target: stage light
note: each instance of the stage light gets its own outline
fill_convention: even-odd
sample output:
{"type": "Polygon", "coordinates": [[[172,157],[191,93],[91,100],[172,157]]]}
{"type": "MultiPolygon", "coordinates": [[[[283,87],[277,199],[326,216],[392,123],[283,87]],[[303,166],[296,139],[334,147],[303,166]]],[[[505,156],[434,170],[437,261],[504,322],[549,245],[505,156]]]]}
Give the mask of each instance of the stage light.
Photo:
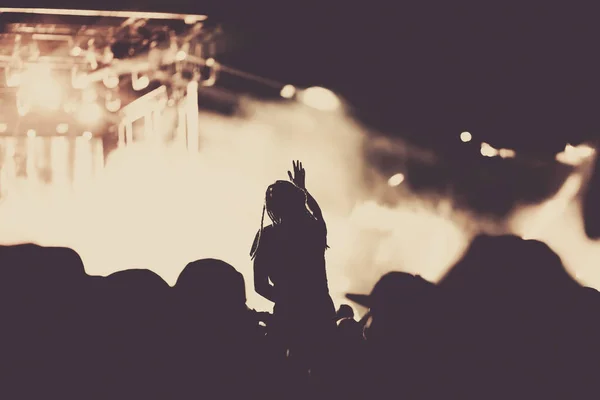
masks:
{"type": "Polygon", "coordinates": [[[64,134],[68,132],[69,126],[67,123],[59,123],[56,128],[56,132],[60,134],[64,134]]]}
{"type": "Polygon", "coordinates": [[[0,133],[2,133],[6,132],[8,127],[7,128],[7,124],[3,123],[0,123],[0,133]]]}
{"type": "Polygon", "coordinates": [[[582,144],[577,146],[573,146],[567,143],[564,150],[556,155],[556,160],[564,164],[571,165],[575,166],[580,164],[595,153],[595,149],[586,144],[582,144]]]}
{"type": "Polygon", "coordinates": [[[497,155],[498,155],[498,150],[486,143],[482,143],[481,146],[480,151],[481,155],[482,155],[486,157],[493,157],[497,155]]]}
{"type": "Polygon", "coordinates": [[[103,79],[103,83],[108,89],[112,89],[116,88],[119,84],[119,77],[115,74],[113,73],[109,73],[111,74],[107,74],[103,79]]]}
{"type": "Polygon", "coordinates": [[[132,73],[132,86],[134,90],[139,91],[145,89],[149,84],[149,79],[148,77],[144,75],[140,77],[137,72],[133,72],[135,73],[132,73]]]}
{"type": "Polygon", "coordinates": [[[72,48],[70,54],[72,55],[70,56],[76,57],[80,56],[82,54],[82,50],[81,47],[77,46],[76,46],[72,48]]]}
{"type": "Polygon", "coordinates": [[[502,148],[498,152],[501,158],[513,158],[516,156],[516,152],[514,151],[515,150],[502,148]]]}
{"type": "Polygon", "coordinates": [[[283,98],[290,99],[294,96],[296,92],[296,88],[292,85],[286,85],[281,89],[280,94],[283,98]]]}
{"type": "Polygon", "coordinates": [[[111,96],[107,96],[105,102],[105,106],[108,111],[113,112],[117,112],[121,107],[121,101],[119,97],[112,98],[111,96]]]}
{"type": "Polygon", "coordinates": [[[36,137],[36,131],[32,129],[29,129],[27,132],[27,136],[30,138],[32,138],[36,137]]]}
{"type": "Polygon", "coordinates": [[[97,55],[95,50],[95,46],[93,45],[93,41],[88,42],[88,48],[86,52],[85,58],[89,65],[92,70],[96,70],[98,67],[98,62],[97,55]]]}
{"type": "Polygon", "coordinates": [[[205,63],[206,66],[209,67],[213,67],[215,65],[215,61],[214,58],[208,58],[205,63]]]}
{"type": "Polygon", "coordinates": [[[466,143],[471,141],[472,140],[472,136],[470,132],[465,132],[467,131],[460,133],[460,139],[461,141],[466,143]]]}
{"type": "Polygon", "coordinates": [[[90,131],[85,131],[82,135],[82,137],[86,139],[87,140],[91,140],[91,139],[93,135],[90,131]]]}
{"type": "Polygon", "coordinates": [[[198,16],[192,15],[186,15],[184,19],[185,24],[190,25],[192,25],[197,23],[200,21],[204,20],[206,18],[202,18],[198,16]]]}
{"type": "Polygon", "coordinates": [[[313,108],[323,111],[334,111],[340,107],[341,103],[338,97],[331,91],[327,89],[320,87],[312,87],[307,89],[302,92],[300,97],[302,102],[307,105],[313,108]]]}
{"type": "Polygon", "coordinates": [[[105,64],[109,64],[113,61],[114,57],[114,54],[111,49],[110,46],[106,46],[104,50],[102,58],[102,62],[105,64]]]}
{"type": "Polygon", "coordinates": [[[394,175],[388,180],[388,185],[392,187],[396,187],[400,185],[404,180],[405,178],[404,174],[400,173],[398,173],[394,175]]]}
{"type": "Polygon", "coordinates": [[[176,61],[182,61],[186,59],[187,57],[187,53],[184,51],[181,50],[177,52],[175,58],[176,61]]]}
{"type": "Polygon", "coordinates": [[[82,123],[87,124],[94,124],[98,122],[102,117],[102,109],[98,104],[94,103],[89,103],[91,104],[86,104],[82,105],[78,111],[77,116],[78,120],[82,123]]]}

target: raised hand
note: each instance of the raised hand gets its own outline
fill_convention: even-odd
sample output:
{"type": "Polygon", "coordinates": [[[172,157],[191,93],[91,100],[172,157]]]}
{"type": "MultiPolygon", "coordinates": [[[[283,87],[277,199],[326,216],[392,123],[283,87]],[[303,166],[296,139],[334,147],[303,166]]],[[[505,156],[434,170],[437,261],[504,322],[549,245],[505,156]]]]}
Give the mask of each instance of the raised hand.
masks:
{"type": "Polygon", "coordinates": [[[305,171],[300,161],[293,161],[293,175],[291,171],[288,171],[288,174],[290,181],[300,188],[305,190],[305,171]]]}

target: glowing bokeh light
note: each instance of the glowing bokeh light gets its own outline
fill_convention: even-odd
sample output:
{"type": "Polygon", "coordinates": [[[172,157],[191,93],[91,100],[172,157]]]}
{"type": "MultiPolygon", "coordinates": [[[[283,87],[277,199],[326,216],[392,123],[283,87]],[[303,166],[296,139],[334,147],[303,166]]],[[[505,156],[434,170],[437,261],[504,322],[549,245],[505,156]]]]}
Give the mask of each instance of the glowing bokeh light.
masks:
{"type": "Polygon", "coordinates": [[[502,148],[502,149],[499,150],[498,153],[501,158],[515,158],[516,156],[516,152],[514,151],[515,150],[502,148]]]}
{"type": "Polygon", "coordinates": [[[113,112],[117,112],[121,107],[121,103],[122,105],[120,98],[118,97],[113,98],[107,97],[105,102],[105,106],[108,111],[113,112]]]}
{"type": "Polygon", "coordinates": [[[92,132],[88,131],[85,131],[82,135],[83,138],[87,140],[91,140],[93,136],[92,132]]]}
{"type": "Polygon", "coordinates": [[[5,133],[7,131],[8,127],[6,123],[0,123],[0,133],[5,133]]]}
{"type": "Polygon", "coordinates": [[[29,129],[27,132],[27,136],[30,138],[32,138],[36,137],[36,131],[33,129],[29,129]]]}
{"type": "Polygon", "coordinates": [[[396,187],[400,185],[404,180],[405,178],[404,174],[400,173],[398,173],[389,178],[388,183],[388,185],[392,187],[396,187]]]}
{"type": "Polygon", "coordinates": [[[327,89],[320,87],[312,87],[302,91],[300,98],[304,104],[321,111],[334,111],[338,109],[341,105],[340,99],[331,91],[327,89]]]}
{"type": "Polygon", "coordinates": [[[145,75],[144,75],[140,77],[135,76],[137,77],[132,78],[132,86],[134,90],[139,91],[145,89],[149,84],[149,78],[145,75]]]}
{"type": "Polygon", "coordinates": [[[293,98],[296,92],[296,88],[292,85],[286,85],[281,89],[280,93],[281,97],[288,99],[289,99],[293,98]]]}
{"type": "Polygon", "coordinates": [[[71,56],[76,57],[80,56],[82,54],[83,50],[78,46],[76,46],[72,48],[70,54],[71,52],[71,56]]]}
{"type": "Polygon", "coordinates": [[[576,166],[581,164],[595,154],[595,149],[586,144],[582,144],[577,146],[573,146],[567,143],[564,150],[556,155],[556,160],[564,164],[576,166]]]}
{"type": "Polygon", "coordinates": [[[472,134],[469,132],[465,131],[460,134],[460,139],[461,141],[466,143],[471,141],[472,139],[472,134]]]}
{"type": "Polygon", "coordinates": [[[498,150],[486,143],[482,143],[480,148],[480,152],[482,156],[489,157],[493,157],[498,155],[498,150]]]}
{"type": "Polygon", "coordinates": [[[103,79],[104,86],[108,88],[108,89],[112,89],[116,88],[119,84],[119,78],[117,75],[113,74],[107,74],[103,79]]]}
{"type": "Polygon", "coordinates": [[[185,51],[181,50],[177,52],[175,58],[176,61],[182,61],[186,59],[187,57],[187,53],[185,51]]]}
{"type": "Polygon", "coordinates": [[[59,123],[56,128],[56,132],[60,134],[64,134],[68,132],[69,128],[69,125],[66,123],[59,123]]]}

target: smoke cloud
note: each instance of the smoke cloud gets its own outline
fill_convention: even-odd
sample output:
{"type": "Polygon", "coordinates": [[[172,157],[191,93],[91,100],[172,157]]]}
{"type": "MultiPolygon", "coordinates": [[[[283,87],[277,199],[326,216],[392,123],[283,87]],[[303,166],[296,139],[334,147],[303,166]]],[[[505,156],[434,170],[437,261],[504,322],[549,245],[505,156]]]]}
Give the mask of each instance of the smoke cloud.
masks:
{"type": "MultiPolygon", "coordinates": [[[[265,188],[276,179],[286,179],[292,160],[301,159],[307,172],[307,187],[321,205],[328,225],[330,249],[327,253],[329,284],[334,301],[339,305],[348,291],[368,292],[383,273],[392,270],[413,271],[435,282],[462,255],[472,236],[481,227],[477,220],[455,209],[452,199],[439,196],[414,194],[402,183],[393,188],[388,185],[389,178],[368,162],[363,147],[373,136],[341,112],[318,111],[300,104],[289,105],[249,102],[243,116],[227,117],[204,113],[200,115],[200,151],[194,156],[177,147],[158,147],[142,142],[110,154],[103,173],[75,191],[44,185],[9,194],[0,205],[0,240],[5,243],[29,241],[45,245],[69,246],[79,252],[90,275],[106,275],[126,268],[147,268],[156,272],[172,285],[188,261],[207,257],[220,258],[234,265],[246,278],[249,306],[267,310],[272,306],[254,293],[249,249],[259,227],[265,188]]],[[[542,206],[521,210],[514,226],[523,227],[523,220],[544,228],[529,235],[547,241],[563,258],[571,271],[588,284],[600,282],[600,275],[593,273],[592,262],[600,248],[584,238],[576,195],[584,180],[579,175],[567,182],[542,213],[542,206]]],[[[420,155],[405,144],[397,142],[399,160],[407,154],[420,155]]]]}

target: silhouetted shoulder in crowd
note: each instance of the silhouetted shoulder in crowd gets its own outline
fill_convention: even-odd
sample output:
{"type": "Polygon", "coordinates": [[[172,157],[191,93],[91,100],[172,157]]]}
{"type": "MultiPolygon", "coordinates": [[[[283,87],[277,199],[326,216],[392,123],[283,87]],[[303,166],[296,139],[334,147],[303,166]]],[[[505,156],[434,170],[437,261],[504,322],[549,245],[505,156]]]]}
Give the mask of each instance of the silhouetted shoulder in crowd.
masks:
{"type": "Polygon", "coordinates": [[[369,348],[368,367],[365,373],[378,398],[392,392],[410,398],[431,398],[435,390],[440,388],[436,378],[439,374],[436,356],[439,339],[442,330],[439,324],[439,313],[440,305],[437,287],[420,276],[401,272],[391,272],[382,276],[369,295],[355,294],[348,294],[347,298],[369,309],[364,321],[365,325],[365,337],[369,348]]]}
{"type": "Polygon", "coordinates": [[[585,393],[592,383],[575,365],[584,361],[577,348],[592,345],[590,334],[582,329],[586,324],[586,317],[581,313],[583,288],[567,273],[559,257],[543,243],[514,236],[481,236],[476,238],[463,258],[440,282],[440,286],[448,297],[448,303],[453,305],[451,317],[454,322],[450,333],[455,360],[462,360],[460,372],[452,378],[456,387],[461,388],[463,398],[482,398],[491,386],[498,388],[493,398],[507,398],[517,387],[525,398],[563,398],[585,393]]]}

